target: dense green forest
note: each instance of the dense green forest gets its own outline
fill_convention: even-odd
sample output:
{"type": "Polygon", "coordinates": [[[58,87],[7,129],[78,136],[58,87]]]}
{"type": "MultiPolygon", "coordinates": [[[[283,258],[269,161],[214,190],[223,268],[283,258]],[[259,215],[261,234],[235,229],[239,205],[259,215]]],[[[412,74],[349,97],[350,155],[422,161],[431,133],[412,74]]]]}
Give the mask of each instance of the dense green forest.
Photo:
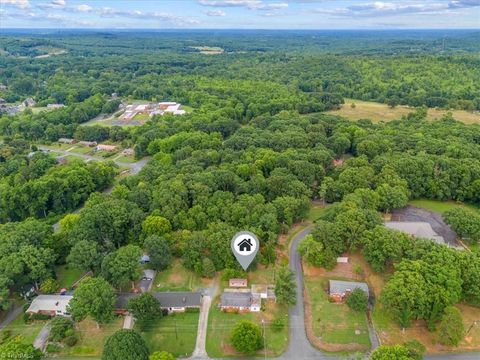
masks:
{"type": "MultiPolygon", "coordinates": [[[[0,82],[8,86],[1,96],[11,103],[32,95],[40,104],[65,103],[64,108],[38,113],[27,110],[15,116],[2,115],[0,121],[0,299],[5,307],[9,291],[31,283],[37,287],[54,276],[54,265],[66,263],[81,270],[98,272],[116,288],[132,280],[133,271],[115,271],[119,263],[137,265],[141,249],[158,250],[158,269],[164,268],[173,257],[181,258],[185,266],[201,275],[211,274],[211,268],[239,270],[230,250],[230,238],[240,229],[253,231],[263,242],[256,262],[274,263],[278,236],[307,215],[311,199],[335,204],[317,224],[315,231],[301,251],[311,262],[327,267],[345,250],[360,247],[376,272],[395,265],[395,270],[384,291],[384,300],[404,327],[414,319],[426,319],[433,328],[447,307],[460,301],[480,305],[480,253],[463,253],[422,241],[417,242],[382,227],[379,213],[406,206],[409,199],[422,198],[480,203],[480,125],[464,125],[448,115],[436,122],[426,121],[426,106],[480,110],[480,86],[479,33],[455,32],[447,36],[433,32],[419,38],[412,34],[384,33],[375,44],[369,35],[293,33],[289,35],[220,33],[210,37],[201,33],[165,33],[161,39],[154,34],[91,33],[80,35],[74,32],[39,36],[7,35],[1,38],[0,82]],[[135,145],[136,157],[152,157],[139,174],[120,179],[109,194],[100,193],[114,183],[115,165],[108,163],[58,165],[49,155],[35,152],[36,143],[74,136],[83,140],[125,141],[135,145]],[[122,98],[180,102],[194,109],[186,116],[155,116],[143,125],[131,128],[79,126],[101,113],[113,113],[120,105],[109,98],[114,91],[122,98]],[[418,106],[407,116],[392,122],[375,124],[366,119],[355,123],[323,112],[341,105],[346,97],[418,106]],[[203,55],[189,47],[200,45],[219,46],[226,50],[222,55],[203,55]],[[46,47],[65,49],[67,53],[46,58],[34,58],[46,47]],[[59,232],[52,232],[51,221],[63,215],[59,232]],[[337,158],[345,160],[342,166],[335,166],[337,158]],[[78,213],[68,214],[83,204],[78,213]],[[421,285],[421,293],[411,289],[421,285]]],[[[451,213],[448,219],[460,234],[478,234],[451,213]]]]}

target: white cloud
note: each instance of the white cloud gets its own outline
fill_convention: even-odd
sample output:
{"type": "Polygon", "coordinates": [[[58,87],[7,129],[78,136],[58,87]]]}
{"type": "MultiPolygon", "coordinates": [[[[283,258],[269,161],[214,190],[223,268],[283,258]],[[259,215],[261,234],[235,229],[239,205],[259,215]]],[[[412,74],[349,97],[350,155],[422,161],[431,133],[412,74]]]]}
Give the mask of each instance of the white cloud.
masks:
{"type": "Polygon", "coordinates": [[[205,12],[205,14],[208,16],[217,17],[221,17],[226,16],[226,12],[222,10],[210,10],[205,12]]]}
{"type": "Polygon", "coordinates": [[[428,2],[422,1],[386,2],[381,1],[358,3],[349,6],[330,9],[320,8],[313,10],[318,13],[340,16],[355,17],[373,17],[390,16],[414,14],[417,15],[444,14],[449,13],[454,9],[474,7],[480,6],[480,0],[454,0],[456,1],[442,2],[436,1],[428,2]]]}
{"type": "Polygon", "coordinates": [[[288,3],[284,2],[278,3],[266,3],[261,0],[198,0],[199,4],[204,6],[219,7],[245,7],[252,10],[277,10],[282,9],[288,7],[288,3]]]}
{"type": "Polygon", "coordinates": [[[80,5],[79,5],[75,7],[76,11],[83,12],[89,12],[93,10],[93,8],[91,6],[84,4],[80,5]]]}
{"type": "Polygon", "coordinates": [[[11,5],[21,8],[26,8],[30,6],[29,1],[27,0],[0,0],[0,4],[4,4],[11,5]]]}
{"type": "Polygon", "coordinates": [[[66,4],[65,0],[53,0],[50,2],[54,5],[59,6],[65,6],[66,4]]]}

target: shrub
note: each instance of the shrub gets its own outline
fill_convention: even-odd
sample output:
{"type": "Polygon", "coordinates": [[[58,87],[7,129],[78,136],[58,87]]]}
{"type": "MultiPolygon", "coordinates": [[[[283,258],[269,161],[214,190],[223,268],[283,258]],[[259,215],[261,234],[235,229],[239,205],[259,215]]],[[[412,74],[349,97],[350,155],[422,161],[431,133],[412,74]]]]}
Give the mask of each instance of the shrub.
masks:
{"type": "Polygon", "coordinates": [[[12,333],[11,334],[11,330],[3,330],[1,334],[1,340],[2,344],[4,342],[11,337],[12,333]]]}
{"type": "Polygon", "coordinates": [[[368,306],[368,295],[362,290],[358,288],[356,288],[349,294],[346,300],[346,305],[347,303],[348,307],[355,311],[363,312],[367,310],[368,306]]]}
{"type": "Polygon", "coordinates": [[[258,350],[262,347],[262,335],[260,327],[256,324],[250,321],[239,321],[235,326],[233,330],[231,338],[231,342],[235,349],[240,352],[248,354],[251,354],[258,350]]]}
{"type": "Polygon", "coordinates": [[[41,283],[40,288],[41,293],[46,294],[52,294],[56,292],[59,287],[59,286],[58,282],[54,279],[51,278],[46,280],[41,283]]]}
{"type": "Polygon", "coordinates": [[[68,336],[74,334],[73,326],[73,322],[71,319],[62,317],[55,317],[50,323],[50,334],[49,339],[52,341],[61,341],[68,336]]]}
{"type": "Polygon", "coordinates": [[[74,334],[74,335],[66,337],[64,340],[65,344],[70,347],[74,346],[78,341],[78,338],[76,334],[74,334]]]}
{"type": "Polygon", "coordinates": [[[463,322],[460,311],[456,308],[452,306],[446,308],[439,327],[439,340],[442,344],[452,346],[457,346],[460,341],[462,340],[465,335],[465,330],[463,322]]]}

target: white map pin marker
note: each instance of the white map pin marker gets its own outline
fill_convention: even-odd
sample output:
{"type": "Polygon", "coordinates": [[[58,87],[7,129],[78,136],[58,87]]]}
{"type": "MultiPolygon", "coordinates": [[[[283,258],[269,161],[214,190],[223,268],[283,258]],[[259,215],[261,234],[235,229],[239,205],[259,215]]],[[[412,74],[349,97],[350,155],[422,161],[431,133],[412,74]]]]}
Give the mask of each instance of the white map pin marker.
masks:
{"type": "Polygon", "coordinates": [[[234,235],[231,241],[231,245],[232,251],[237,260],[240,264],[245,271],[254,259],[259,249],[260,245],[259,241],[256,236],[252,233],[247,231],[241,231],[234,235]]]}

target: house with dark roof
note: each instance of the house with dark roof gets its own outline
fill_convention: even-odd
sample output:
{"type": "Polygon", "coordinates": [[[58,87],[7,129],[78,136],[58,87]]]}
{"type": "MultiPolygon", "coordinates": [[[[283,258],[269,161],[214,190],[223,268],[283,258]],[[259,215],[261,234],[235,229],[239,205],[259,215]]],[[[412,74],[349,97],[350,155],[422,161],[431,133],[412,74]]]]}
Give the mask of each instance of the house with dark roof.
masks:
{"type": "MultiPolygon", "coordinates": [[[[199,292],[155,292],[151,294],[159,301],[160,309],[170,312],[182,312],[192,308],[200,308],[202,300],[202,294],[199,292]]],[[[117,295],[117,298],[115,306],[115,312],[118,314],[126,314],[127,312],[128,301],[133,298],[139,296],[139,294],[133,293],[123,293],[117,295]]]]}

